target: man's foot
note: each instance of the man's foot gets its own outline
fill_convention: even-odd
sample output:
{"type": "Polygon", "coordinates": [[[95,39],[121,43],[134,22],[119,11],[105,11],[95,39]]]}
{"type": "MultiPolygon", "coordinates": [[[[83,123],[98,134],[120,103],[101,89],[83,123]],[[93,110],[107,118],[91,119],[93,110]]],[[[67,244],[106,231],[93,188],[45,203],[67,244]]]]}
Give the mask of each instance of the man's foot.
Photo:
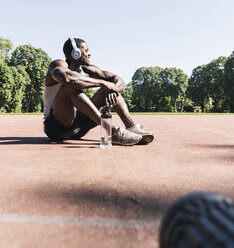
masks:
{"type": "Polygon", "coordinates": [[[128,146],[129,145],[134,145],[141,141],[142,137],[141,135],[137,134],[136,134],[125,129],[117,125],[116,125],[113,130],[112,133],[112,142],[113,144],[124,145],[128,146]]]}
{"type": "Polygon", "coordinates": [[[128,131],[138,134],[142,136],[142,140],[138,143],[141,144],[146,144],[151,143],[154,139],[154,134],[150,131],[145,131],[143,125],[137,124],[129,128],[127,128],[128,131]]]}

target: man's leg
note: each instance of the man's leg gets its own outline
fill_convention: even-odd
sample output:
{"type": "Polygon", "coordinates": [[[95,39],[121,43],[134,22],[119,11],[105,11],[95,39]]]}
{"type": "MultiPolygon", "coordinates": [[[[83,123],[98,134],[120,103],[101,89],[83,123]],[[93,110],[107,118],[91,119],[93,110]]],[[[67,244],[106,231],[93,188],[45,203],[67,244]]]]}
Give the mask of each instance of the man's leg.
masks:
{"type": "MultiPolygon", "coordinates": [[[[74,107],[82,113],[91,119],[96,123],[100,125],[101,121],[101,115],[99,111],[93,102],[87,97],[84,92],[75,90],[69,86],[61,86],[60,90],[56,96],[52,105],[53,112],[53,116],[62,124],[67,127],[71,127],[75,120],[76,115],[75,112],[74,107]]],[[[117,144],[126,145],[133,145],[139,142],[142,138],[142,136],[128,131],[120,127],[113,126],[113,131],[112,142],[117,144]]]]}
{"type": "MultiPolygon", "coordinates": [[[[117,103],[113,108],[113,110],[117,112],[124,124],[127,130],[136,134],[138,134],[142,136],[143,137],[141,143],[142,144],[146,144],[151,143],[154,139],[154,135],[153,133],[149,131],[145,131],[142,125],[136,124],[135,123],[131,117],[125,101],[121,95],[120,93],[117,98],[118,102],[117,103]]],[[[106,92],[104,89],[100,88],[96,93],[91,100],[95,105],[98,109],[99,109],[105,105],[105,102],[106,92]]]]}
{"type": "MultiPolygon", "coordinates": [[[[120,93],[117,99],[119,99],[118,100],[117,104],[113,107],[113,110],[117,112],[118,116],[119,115],[125,126],[127,128],[134,126],[135,124],[133,120],[130,115],[129,111],[125,102],[120,93]]],[[[106,102],[105,101],[106,93],[105,89],[101,88],[95,93],[91,100],[97,108],[98,109],[99,109],[104,106],[105,106],[106,102]]]]}
{"type": "Polygon", "coordinates": [[[86,94],[81,91],[78,91],[69,86],[61,86],[61,87],[56,96],[52,105],[53,112],[53,116],[62,124],[67,127],[71,127],[75,119],[76,115],[74,107],[87,116],[95,122],[100,125],[101,117],[100,113],[96,107],[93,103],[87,96],[86,94]]]}
{"type": "MultiPolygon", "coordinates": [[[[53,110],[53,114],[56,119],[64,125],[68,127],[72,125],[75,117],[75,114],[73,106],[79,110],[82,113],[86,115],[95,122],[100,125],[101,115],[98,109],[106,105],[105,101],[106,93],[104,89],[99,89],[92,98],[91,101],[84,92],[78,92],[69,86],[62,86],[57,95],[54,101],[52,106],[53,110]]],[[[118,97],[118,101],[117,105],[113,107],[113,110],[117,112],[122,120],[126,128],[133,126],[134,122],[131,117],[123,97],[120,94],[118,97]]]]}

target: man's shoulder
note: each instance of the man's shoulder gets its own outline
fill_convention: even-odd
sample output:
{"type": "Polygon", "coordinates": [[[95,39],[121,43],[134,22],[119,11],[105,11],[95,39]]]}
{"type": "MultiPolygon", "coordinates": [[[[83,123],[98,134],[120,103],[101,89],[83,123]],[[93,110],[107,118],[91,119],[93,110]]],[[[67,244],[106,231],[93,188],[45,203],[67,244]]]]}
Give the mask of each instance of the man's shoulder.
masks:
{"type": "Polygon", "coordinates": [[[58,83],[59,82],[57,82],[53,79],[52,74],[53,70],[57,67],[68,68],[68,66],[67,62],[61,59],[58,59],[51,61],[51,63],[50,63],[48,71],[46,75],[45,81],[45,85],[49,87],[50,86],[52,86],[58,83]]]}
{"type": "Polygon", "coordinates": [[[53,60],[50,64],[50,68],[51,70],[55,68],[56,67],[63,67],[68,68],[68,65],[66,61],[61,59],[55,59],[57,60],[53,60]]]}

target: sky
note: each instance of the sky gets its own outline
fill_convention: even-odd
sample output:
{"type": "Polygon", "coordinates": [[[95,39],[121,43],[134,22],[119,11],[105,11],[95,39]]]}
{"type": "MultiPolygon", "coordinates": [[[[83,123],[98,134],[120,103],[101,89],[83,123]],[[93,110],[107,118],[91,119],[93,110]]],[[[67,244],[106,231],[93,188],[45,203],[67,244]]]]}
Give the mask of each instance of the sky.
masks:
{"type": "Polygon", "coordinates": [[[53,59],[65,59],[62,50],[64,42],[70,37],[81,38],[86,41],[91,53],[91,63],[102,69],[118,74],[126,83],[130,82],[133,75],[138,68],[145,66],[175,67],[182,70],[190,77],[193,69],[202,64],[206,64],[220,56],[229,56],[234,49],[234,0],[114,0],[7,0],[0,0],[1,11],[0,18],[0,36],[11,40],[15,48],[20,45],[30,44],[36,48],[41,48],[53,59]]]}

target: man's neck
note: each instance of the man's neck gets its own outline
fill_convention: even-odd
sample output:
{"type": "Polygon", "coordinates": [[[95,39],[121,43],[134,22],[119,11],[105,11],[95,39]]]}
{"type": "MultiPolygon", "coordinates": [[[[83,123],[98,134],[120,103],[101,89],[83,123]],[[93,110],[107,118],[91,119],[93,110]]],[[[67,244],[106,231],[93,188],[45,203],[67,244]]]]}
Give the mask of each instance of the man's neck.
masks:
{"type": "Polygon", "coordinates": [[[81,65],[82,64],[76,63],[70,63],[69,68],[70,70],[75,71],[79,70],[79,69],[81,65]]]}

